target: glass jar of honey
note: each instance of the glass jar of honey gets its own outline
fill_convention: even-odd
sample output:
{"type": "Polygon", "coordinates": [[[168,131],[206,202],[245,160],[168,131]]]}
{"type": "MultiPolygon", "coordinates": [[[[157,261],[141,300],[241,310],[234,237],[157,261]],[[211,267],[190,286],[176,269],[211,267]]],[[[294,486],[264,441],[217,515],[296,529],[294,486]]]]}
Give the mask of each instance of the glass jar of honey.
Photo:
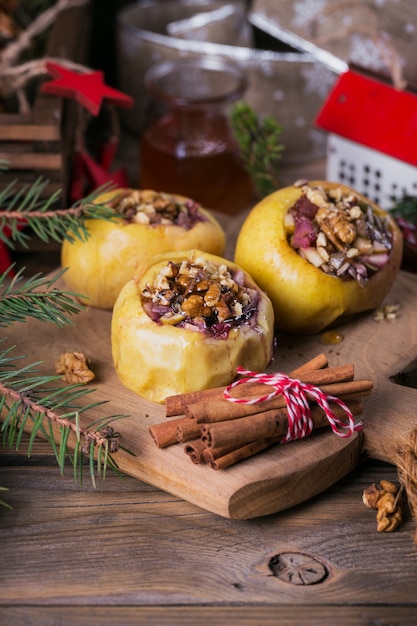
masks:
{"type": "Polygon", "coordinates": [[[149,116],[140,140],[140,187],[185,195],[200,203],[207,208],[230,214],[235,214],[247,208],[253,198],[253,190],[250,179],[241,162],[238,147],[230,127],[229,116],[231,105],[244,95],[247,85],[246,77],[238,66],[213,57],[161,62],[151,67],[144,77],[145,86],[150,97],[149,116]]]}

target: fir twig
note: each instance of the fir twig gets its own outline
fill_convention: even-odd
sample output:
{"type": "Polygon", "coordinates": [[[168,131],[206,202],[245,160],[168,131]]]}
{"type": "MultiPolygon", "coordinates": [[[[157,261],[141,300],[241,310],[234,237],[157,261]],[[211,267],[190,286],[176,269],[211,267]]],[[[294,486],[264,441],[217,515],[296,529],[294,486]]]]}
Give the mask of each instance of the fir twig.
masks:
{"type": "Polygon", "coordinates": [[[413,224],[417,225],[417,197],[408,194],[404,194],[402,198],[399,200],[392,199],[393,205],[390,209],[390,213],[396,217],[401,217],[413,224]]]}
{"type": "Polygon", "coordinates": [[[76,300],[77,294],[71,292],[58,289],[54,285],[67,269],[63,269],[51,278],[43,277],[39,274],[23,280],[23,268],[10,279],[11,266],[0,277],[0,327],[4,327],[13,322],[21,322],[30,317],[42,321],[53,323],[59,327],[74,323],[69,316],[76,314],[85,308],[80,302],[76,300]]]}
{"type": "MultiPolygon", "coordinates": [[[[39,363],[30,364],[15,370],[16,360],[25,357],[12,355],[13,348],[0,348],[0,412],[3,422],[1,429],[3,444],[19,449],[24,432],[30,430],[28,453],[30,457],[36,435],[41,434],[49,442],[62,473],[67,459],[71,461],[76,482],[82,482],[84,459],[90,454],[89,467],[92,484],[96,486],[96,471],[100,481],[104,480],[106,467],[118,472],[118,466],[112,455],[119,448],[118,433],[114,432],[109,423],[126,416],[120,415],[104,416],[86,428],[80,426],[80,414],[85,413],[105,403],[100,401],[82,406],[78,402],[94,390],[79,384],[61,388],[55,386],[58,376],[43,376],[35,373],[39,363]],[[71,436],[75,440],[71,454],[69,441],[71,436]],[[97,465],[95,459],[95,450],[101,451],[97,454],[97,465]]],[[[33,184],[19,189],[15,181],[0,192],[0,241],[13,248],[16,242],[27,248],[31,230],[47,243],[51,238],[57,241],[89,238],[89,233],[85,223],[86,219],[114,219],[115,215],[110,207],[94,203],[98,195],[111,187],[106,185],[69,209],[61,210],[52,208],[58,197],[58,193],[46,200],[42,196],[46,182],[40,179],[33,184]]],[[[77,301],[78,294],[59,289],[54,285],[66,270],[59,271],[52,279],[36,275],[24,280],[22,269],[13,276],[12,265],[0,277],[0,327],[31,318],[52,323],[60,327],[73,323],[72,316],[86,308],[77,301]]],[[[7,163],[0,161],[0,172],[7,168],[7,163]]],[[[0,505],[9,506],[1,500],[0,505]]]]}
{"type": "Polygon", "coordinates": [[[84,459],[89,458],[89,469],[92,482],[96,486],[96,473],[101,483],[105,476],[105,465],[117,471],[117,464],[112,456],[119,448],[118,435],[109,424],[127,416],[119,414],[104,417],[85,428],[80,425],[80,415],[105,404],[105,400],[84,404],[79,402],[94,391],[79,383],[60,388],[54,386],[62,377],[54,375],[39,375],[37,368],[40,363],[29,364],[11,372],[11,366],[23,357],[11,355],[13,348],[0,352],[0,411],[6,415],[0,430],[3,440],[3,445],[18,449],[24,433],[31,421],[28,455],[30,458],[36,436],[40,434],[47,440],[54,452],[62,474],[68,458],[72,465],[76,482],[82,483],[84,459]],[[59,445],[55,441],[54,424],[59,433],[59,445]],[[71,433],[73,438],[71,447],[70,442],[71,433]]]}
{"type": "Polygon", "coordinates": [[[272,116],[266,116],[261,120],[249,105],[243,102],[238,102],[233,107],[231,113],[231,126],[239,147],[244,166],[249,174],[257,196],[262,198],[277,190],[281,185],[278,174],[278,162],[285,147],[278,142],[283,129],[272,116]]]}
{"type": "Polygon", "coordinates": [[[43,198],[42,194],[48,181],[40,178],[31,185],[18,188],[16,181],[10,183],[0,193],[0,240],[13,250],[16,243],[26,248],[31,237],[26,228],[31,229],[35,235],[45,242],[52,240],[60,242],[65,239],[71,241],[76,239],[85,240],[90,236],[85,224],[86,219],[96,219],[115,220],[115,214],[111,207],[94,202],[101,193],[108,190],[110,186],[106,185],[96,190],[81,201],[65,209],[53,208],[60,194],[56,193],[47,199],[43,198]]]}

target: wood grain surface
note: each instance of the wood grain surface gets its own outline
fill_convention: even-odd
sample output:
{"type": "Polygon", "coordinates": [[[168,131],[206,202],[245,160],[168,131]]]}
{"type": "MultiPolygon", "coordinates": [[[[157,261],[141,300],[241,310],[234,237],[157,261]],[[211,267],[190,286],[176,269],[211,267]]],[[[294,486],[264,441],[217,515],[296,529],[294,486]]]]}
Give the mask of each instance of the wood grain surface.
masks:
{"type": "Polygon", "coordinates": [[[393,465],[367,460],[321,495],[281,513],[250,520],[225,519],[132,477],[121,478],[109,473],[103,489],[94,490],[87,479],[82,487],[73,483],[71,468],[61,477],[48,444],[38,441],[31,459],[27,458],[24,444],[19,452],[4,449],[0,458],[0,483],[11,490],[1,495],[14,509],[0,511],[0,623],[10,626],[104,626],[108,624],[120,626],[170,626],[206,624],[210,626],[308,625],[313,626],[415,626],[417,622],[417,585],[414,573],[417,567],[417,550],[413,542],[414,524],[405,508],[404,522],[393,534],[376,533],[375,511],[363,506],[361,494],[372,482],[384,479],[397,481],[393,465]],[[299,579],[303,559],[322,569],[324,575],[316,582],[299,579]],[[293,557],[293,566],[288,566],[281,578],[272,572],[270,564],[279,556],[293,557]]]}
{"type": "Polygon", "coordinates": [[[417,390],[395,384],[389,377],[403,370],[416,356],[417,332],[415,275],[402,272],[386,301],[400,303],[400,312],[396,320],[376,322],[370,313],[337,328],[344,340],[335,346],[324,344],[321,336],[291,336],[279,337],[275,356],[269,370],[288,372],[319,353],[326,352],[330,365],[355,364],[355,378],[367,378],[375,381],[372,396],[364,399],[364,436],[356,435],[349,438],[339,438],[329,430],[320,431],[306,439],[284,445],[280,445],[225,470],[215,471],[205,465],[193,465],[180,444],[159,450],[148,432],[149,426],[165,419],[163,406],[148,402],[122,386],[115,373],[111,356],[110,334],[111,312],[90,308],[78,315],[74,326],[59,329],[49,324],[33,321],[13,325],[8,331],[8,343],[16,344],[30,361],[42,360],[44,373],[54,373],[54,364],[63,352],[80,351],[90,358],[97,378],[94,382],[94,399],[105,400],[107,404],[90,413],[88,419],[122,413],[129,416],[117,423],[121,443],[126,446],[133,455],[120,450],[115,458],[122,471],[224,517],[243,519],[267,515],[296,505],[323,491],[353,469],[363,453],[377,459],[394,463],[398,442],[407,436],[417,422],[415,411],[417,390]]]}

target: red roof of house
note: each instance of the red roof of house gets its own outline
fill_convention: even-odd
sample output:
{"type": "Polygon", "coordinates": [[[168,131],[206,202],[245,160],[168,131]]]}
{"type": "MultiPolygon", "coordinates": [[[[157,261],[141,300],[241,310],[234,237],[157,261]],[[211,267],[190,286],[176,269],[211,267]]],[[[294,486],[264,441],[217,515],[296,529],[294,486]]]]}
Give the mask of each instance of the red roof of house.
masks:
{"type": "Polygon", "coordinates": [[[417,166],[417,95],[405,90],[399,90],[383,82],[349,70],[339,78],[316,119],[316,125],[328,131],[411,164],[417,166]]]}

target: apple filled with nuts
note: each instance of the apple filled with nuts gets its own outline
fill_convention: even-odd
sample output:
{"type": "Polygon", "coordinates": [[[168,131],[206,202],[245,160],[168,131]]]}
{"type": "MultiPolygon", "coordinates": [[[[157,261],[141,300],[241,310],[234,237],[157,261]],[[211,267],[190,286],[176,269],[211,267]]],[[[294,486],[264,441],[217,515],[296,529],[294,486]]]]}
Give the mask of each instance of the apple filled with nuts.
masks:
{"type": "Polygon", "coordinates": [[[248,271],[259,286],[269,295],[274,307],[276,328],[283,332],[313,334],[359,313],[377,308],[390,290],[402,262],[402,235],[393,218],[365,196],[342,184],[324,181],[307,182],[303,180],[273,193],[262,200],[250,211],[238,235],[235,253],[235,262],[248,271]]]}
{"type": "Polygon", "coordinates": [[[273,351],[274,321],[273,307],[269,299],[259,288],[248,274],[235,264],[221,257],[197,250],[158,255],[144,263],[132,279],[122,289],[113,308],[111,335],[113,360],[119,379],[126,387],[151,401],[162,402],[167,396],[226,385],[234,380],[238,365],[261,372],[271,360],[273,351]]]}
{"type": "Polygon", "coordinates": [[[198,248],[214,254],[223,255],[225,248],[225,234],[220,224],[211,213],[190,199],[182,196],[149,190],[118,189],[99,196],[94,202],[109,205],[115,210],[115,220],[90,219],[85,222],[90,235],[87,240],[63,241],[61,255],[61,266],[68,268],[64,276],[65,281],[72,290],[83,296],[84,303],[91,306],[106,309],[111,309],[123,285],[130,280],[142,261],[155,255],[165,252],[198,248]]]}

